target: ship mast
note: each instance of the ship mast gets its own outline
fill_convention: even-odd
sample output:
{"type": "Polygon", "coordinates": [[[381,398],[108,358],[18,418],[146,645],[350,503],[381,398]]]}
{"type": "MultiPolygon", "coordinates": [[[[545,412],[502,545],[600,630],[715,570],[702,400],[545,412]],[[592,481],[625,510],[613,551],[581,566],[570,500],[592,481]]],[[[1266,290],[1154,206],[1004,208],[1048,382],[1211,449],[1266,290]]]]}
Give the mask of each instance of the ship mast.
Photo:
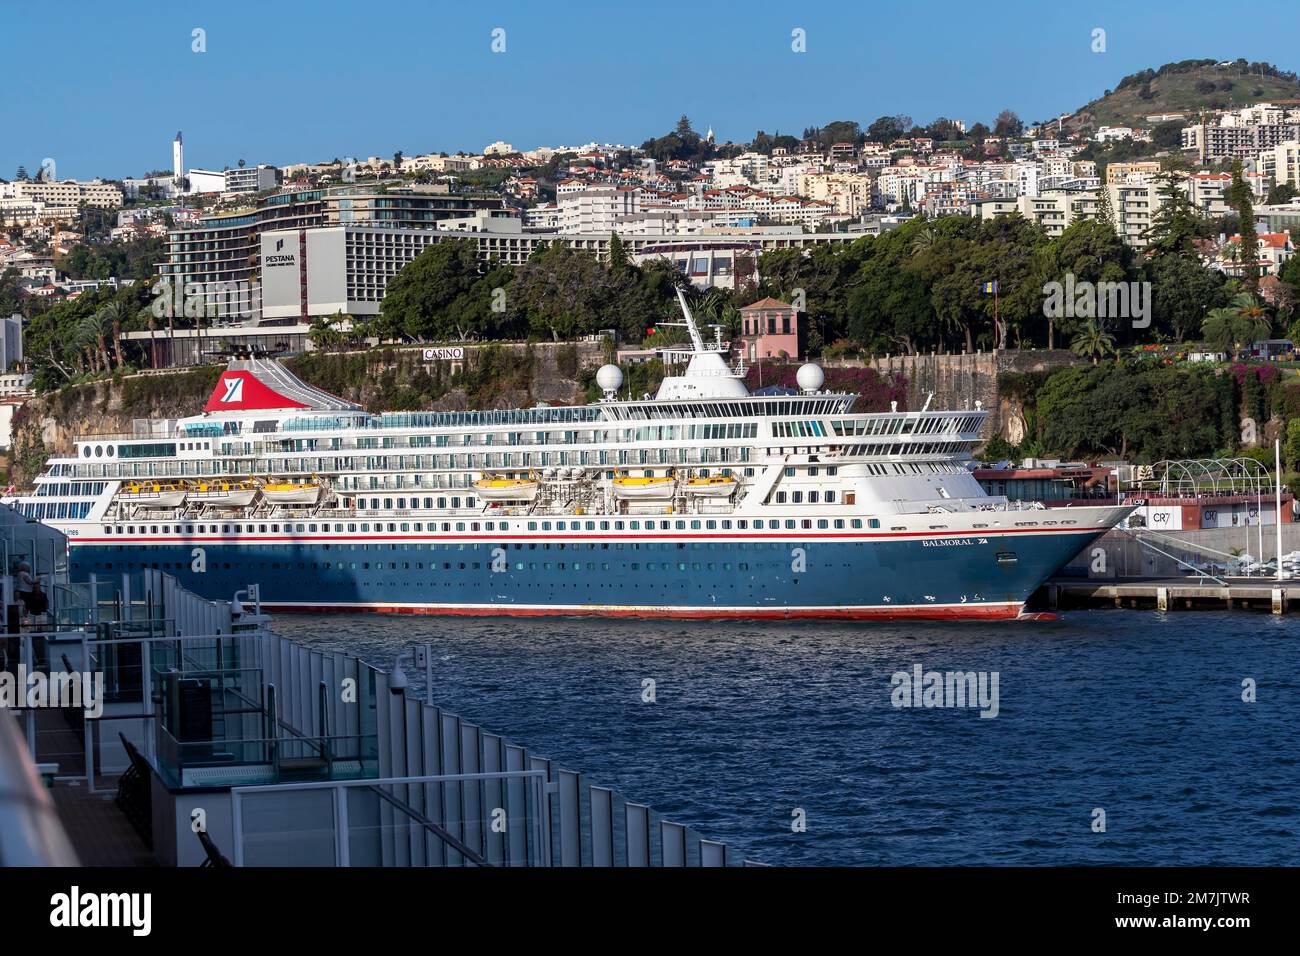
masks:
{"type": "Polygon", "coordinates": [[[684,323],[662,323],[660,324],[684,325],[687,329],[695,352],[704,352],[706,348],[688,304],[683,288],[678,284],[675,289],[684,319],[684,323]]]}

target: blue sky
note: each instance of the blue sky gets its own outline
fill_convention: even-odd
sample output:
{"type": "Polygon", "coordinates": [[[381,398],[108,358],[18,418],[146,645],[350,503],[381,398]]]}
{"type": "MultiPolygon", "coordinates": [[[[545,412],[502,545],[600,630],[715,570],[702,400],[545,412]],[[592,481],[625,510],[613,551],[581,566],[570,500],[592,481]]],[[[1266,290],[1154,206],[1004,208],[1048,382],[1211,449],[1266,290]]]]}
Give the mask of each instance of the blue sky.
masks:
{"type": "Polygon", "coordinates": [[[940,115],[984,123],[1009,106],[1028,122],[1076,108],[1136,70],[1190,57],[1249,58],[1296,71],[1300,3],[1263,0],[1242,11],[1210,0],[1069,3],[1002,0],[996,4],[932,0],[928,3],[834,2],[679,2],[453,3],[413,0],[240,4],[0,0],[0,176],[11,178],[20,163],[33,170],[52,156],[60,177],[129,176],[170,165],[170,139],[184,129],[187,166],[219,169],[242,159],[273,164],[440,149],[475,151],[500,138],[520,148],[595,140],[636,144],[667,131],[684,111],[701,131],[712,125],[719,140],[747,141],[757,129],[798,133],[806,126],[845,118],[867,123],[882,114],[905,113],[924,123],[940,115]],[[1106,29],[1106,53],[1091,52],[1091,31],[1106,29]],[[206,53],[191,52],[193,29],[206,30],[206,53]],[[806,30],[806,53],[791,51],[791,31],[806,30]],[[505,29],[505,53],[491,52],[493,28],[505,29]]]}

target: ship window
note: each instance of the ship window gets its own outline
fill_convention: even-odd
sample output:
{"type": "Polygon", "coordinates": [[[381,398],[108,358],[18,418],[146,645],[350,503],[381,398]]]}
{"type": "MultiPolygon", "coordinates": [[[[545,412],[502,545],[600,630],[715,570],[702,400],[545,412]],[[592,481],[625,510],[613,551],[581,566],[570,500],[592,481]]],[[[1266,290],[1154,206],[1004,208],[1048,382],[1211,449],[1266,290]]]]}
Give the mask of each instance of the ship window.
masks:
{"type": "Polygon", "coordinates": [[[786,529],[793,529],[795,526],[795,520],[786,520],[785,525],[786,529]]]}

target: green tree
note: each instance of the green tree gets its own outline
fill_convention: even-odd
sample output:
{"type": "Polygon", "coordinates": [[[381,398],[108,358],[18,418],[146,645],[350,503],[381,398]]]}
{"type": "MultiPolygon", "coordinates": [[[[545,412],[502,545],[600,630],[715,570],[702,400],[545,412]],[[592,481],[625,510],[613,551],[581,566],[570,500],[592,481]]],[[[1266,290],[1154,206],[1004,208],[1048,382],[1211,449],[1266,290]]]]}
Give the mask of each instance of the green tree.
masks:
{"type": "Polygon", "coordinates": [[[1157,192],[1160,202],[1144,235],[1148,243],[1148,250],[1155,255],[1173,254],[1189,256],[1195,256],[1194,239],[1200,235],[1202,224],[1177,174],[1171,170],[1161,175],[1157,192]]]}
{"type": "Polygon", "coordinates": [[[1265,200],[1265,205],[1279,205],[1289,203],[1293,199],[1300,195],[1300,191],[1289,183],[1283,182],[1275,185],[1268,194],[1265,200]]]}
{"type": "Polygon", "coordinates": [[[1272,329],[1272,322],[1265,307],[1250,293],[1241,293],[1234,297],[1229,305],[1213,309],[1206,315],[1202,328],[1202,336],[1207,345],[1217,351],[1228,351],[1268,337],[1272,329]]]}
{"type": "Polygon", "coordinates": [[[1232,170],[1232,181],[1227,197],[1236,210],[1239,217],[1240,251],[1243,285],[1246,291],[1252,295],[1258,290],[1258,238],[1254,220],[1251,188],[1244,180],[1241,159],[1234,159],[1232,170]]]}
{"type": "Polygon", "coordinates": [[[1090,358],[1095,366],[1102,358],[1116,353],[1114,336],[1109,333],[1094,320],[1089,318],[1078,330],[1071,342],[1071,351],[1082,357],[1090,358]]]}
{"type": "Polygon", "coordinates": [[[1199,332],[1209,311],[1226,303],[1227,297],[1223,273],[1204,267],[1197,259],[1176,255],[1155,256],[1148,264],[1148,276],[1152,286],[1152,311],[1154,328],[1179,342],[1199,332]]]}
{"type": "Polygon", "coordinates": [[[463,340],[481,330],[457,308],[464,305],[463,298],[471,292],[479,281],[481,272],[477,257],[477,244],[471,239],[451,239],[432,244],[399,271],[387,285],[380,309],[381,322],[377,330],[382,334],[416,340],[449,339],[463,340]]]}

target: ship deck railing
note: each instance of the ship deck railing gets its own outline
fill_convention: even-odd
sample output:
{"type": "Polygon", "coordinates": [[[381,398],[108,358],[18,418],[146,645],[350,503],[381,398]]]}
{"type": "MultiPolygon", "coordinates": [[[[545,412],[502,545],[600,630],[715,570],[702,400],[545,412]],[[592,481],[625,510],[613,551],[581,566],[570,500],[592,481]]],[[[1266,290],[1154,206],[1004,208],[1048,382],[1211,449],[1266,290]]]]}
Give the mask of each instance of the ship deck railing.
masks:
{"type": "Polygon", "coordinates": [[[233,861],[236,866],[546,866],[552,858],[550,823],[546,812],[548,780],[542,770],[430,775],[234,787],[231,792],[234,824],[233,861]]]}

